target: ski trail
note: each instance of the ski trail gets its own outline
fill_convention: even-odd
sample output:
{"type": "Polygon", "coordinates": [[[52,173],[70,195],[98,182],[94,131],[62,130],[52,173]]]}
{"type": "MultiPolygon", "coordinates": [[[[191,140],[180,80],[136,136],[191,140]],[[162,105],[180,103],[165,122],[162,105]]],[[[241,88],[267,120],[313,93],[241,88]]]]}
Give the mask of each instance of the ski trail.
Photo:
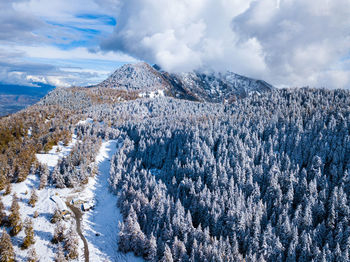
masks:
{"type": "Polygon", "coordinates": [[[118,221],[122,221],[122,216],[116,204],[117,202],[117,196],[109,190],[110,163],[112,156],[116,153],[120,146],[118,142],[114,140],[103,142],[99,153],[95,160],[98,164],[98,173],[94,179],[92,179],[84,193],[93,197],[96,203],[95,208],[87,213],[87,216],[84,220],[84,234],[89,244],[90,256],[90,261],[144,261],[140,258],[136,258],[132,253],[124,254],[118,251],[118,236],[119,230],[118,225],[118,221]]]}

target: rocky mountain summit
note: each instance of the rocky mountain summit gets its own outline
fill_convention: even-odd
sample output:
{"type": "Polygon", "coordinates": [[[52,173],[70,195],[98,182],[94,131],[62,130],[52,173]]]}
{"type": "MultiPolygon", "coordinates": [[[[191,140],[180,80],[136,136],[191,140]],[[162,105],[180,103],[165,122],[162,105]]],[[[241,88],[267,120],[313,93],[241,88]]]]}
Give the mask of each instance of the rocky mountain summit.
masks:
{"type": "Polygon", "coordinates": [[[169,96],[196,101],[217,102],[229,101],[236,98],[246,97],[253,92],[260,93],[270,91],[275,88],[265,81],[253,79],[230,72],[223,73],[213,72],[206,72],[196,71],[184,73],[170,73],[163,71],[156,65],[152,67],[146,63],[143,62],[135,64],[128,64],[123,66],[118,69],[106,80],[94,87],[105,88],[112,88],[117,90],[139,92],[143,94],[161,91],[169,96]]]}
{"type": "Polygon", "coordinates": [[[169,88],[168,83],[162,76],[159,72],[152,67],[146,63],[142,63],[132,64],[128,64],[123,66],[119,68],[110,76],[96,87],[103,87],[119,89],[125,91],[155,91],[161,89],[165,89],[169,88]]]}

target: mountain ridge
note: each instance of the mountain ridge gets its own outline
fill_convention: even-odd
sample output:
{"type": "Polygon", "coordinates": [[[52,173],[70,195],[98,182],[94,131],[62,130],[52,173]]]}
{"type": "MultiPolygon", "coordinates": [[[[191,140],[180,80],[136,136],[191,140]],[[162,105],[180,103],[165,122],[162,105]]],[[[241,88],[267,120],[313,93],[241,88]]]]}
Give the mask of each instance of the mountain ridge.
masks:
{"type": "Polygon", "coordinates": [[[164,71],[157,65],[151,66],[144,62],[133,64],[126,64],[119,68],[104,81],[92,87],[103,88],[110,88],[124,91],[143,92],[155,92],[162,89],[167,95],[183,99],[206,102],[220,102],[229,101],[233,99],[245,97],[254,92],[260,93],[270,91],[276,88],[262,80],[258,80],[233,73],[228,71],[224,73],[216,72],[210,72],[198,71],[178,73],[171,73],[164,71]]]}

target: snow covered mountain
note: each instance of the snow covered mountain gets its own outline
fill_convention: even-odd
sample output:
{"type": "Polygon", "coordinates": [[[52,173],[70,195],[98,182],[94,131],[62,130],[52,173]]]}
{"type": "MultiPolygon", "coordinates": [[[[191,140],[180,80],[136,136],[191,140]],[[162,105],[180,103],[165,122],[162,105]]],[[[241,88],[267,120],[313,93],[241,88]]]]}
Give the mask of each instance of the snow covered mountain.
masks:
{"type": "Polygon", "coordinates": [[[109,77],[104,81],[96,86],[99,87],[116,88],[125,91],[155,91],[161,89],[165,89],[169,88],[168,83],[162,76],[159,72],[152,67],[146,63],[138,63],[136,64],[128,64],[123,66],[118,69],[109,77]]]}
{"type": "Polygon", "coordinates": [[[156,65],[152,67],[146,63],[128,64],[118,69],[107,79],[95,87],[113,88],[125,91],[154,92],[162,89],[167,95],[179,98],[197,101],[218,102],[228,101],[239,97],[245,97],[253,92],[260,93],[270,91],[275,88],[264,81],[246,77],[230,72],[223,73],[213,72],[202,72],[198,71],[183,73],[170,73],[163,71],[156,65]]]}
{"type": "Polygon", "coordinates": [[[253,92],[257,92],[260,93],[270,91],[275,88],[273,86],[261,80],[257,80],[239,75],[231,72],[221,73],[212,72],[208,73],[202,72],[192,72],[188,73],[172,74],[163,73],[163,76],[173,85],[172,93],[178,97],[182,95],[192,96],[195,100],[211,102],[222,102],[225,100],[230,100],[239,97],[245,97],[253,92]]]}
{"type": "Polygon", "coordinates": [[[0,118],[0,224],[3,228],[0,239],[0,261],[4,253],[17,261],[123,261],[127,262],[150,261],[228,261],[349,261],[350,179],[350,90],[302,89],[275,89],[263,81],[250,79],[230,73],[194,73],[170,74],[143,64],[125,66],[114,74],[104,86],[85,88],[56,88],[38,103],[10,116],[0,118]],[[208,101],[248,96],[229,103],[203,103],[174,98],[169,96],[208,101]],[[155,99],[140,99],[145,93],[155,99]]]}

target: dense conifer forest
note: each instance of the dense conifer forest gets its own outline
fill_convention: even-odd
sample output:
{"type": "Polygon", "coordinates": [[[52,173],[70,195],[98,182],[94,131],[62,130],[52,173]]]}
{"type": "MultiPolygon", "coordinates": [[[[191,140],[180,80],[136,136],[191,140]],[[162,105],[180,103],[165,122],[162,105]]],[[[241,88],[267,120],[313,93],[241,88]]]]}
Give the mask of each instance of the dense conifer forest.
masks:
{"type": "MultiPolygon", "coordinates": [[[[350,233],[350,91],[301,88],[274,90],[262,94],[254,93],[243,99],[233,100],[229,103],[201,103],[167,97],[152,99],[135,99],[135,95],[127,96],[123,93],[111,91],[109,96],[102,96],[97,89],[80,92],[76,89],[55,89],[36,106],[13,116],[1,119],[1,185],[22,181],[29,172],[38,172],[41,177],[40,183],[43,188],[48,184],[58,187],[74,187],[87,183],[88,179],[96,174],[96,167],[93,163],[102,141],[112,139],[119,141],[119,148],[111,160],[110,188],[118,197],[118,205],[123,216],[118,239],[118,249],[124,252],[131,252],[150,261],[349,261],[350,233]],[[69,140],[74,133],[82,142],[75,145],[71,153],[60,161],[54,170],[50,172],[43,166],[38,166],[33,158],[33,152],[45,151],[60,140],[69,140]],[[95,120],[91,124],[76,125],[79,119],[88,118],[95,120]]],[[[27,220],[26,229],[31,225],[27,220]]]]}
{"type": "Polygon", "coordinates": [[[111,107],[112,124],[123,132],[123,147],[114,157],[111,175],[111,185],[119,196],[118,204],[124,216],[119,239],[119,248],[125,252],[131,251],[150,260],[173,261],[290,261],[348,261],[350,237],[349,223],[350,119],[350,99],[348,91],[334,91],[301,89],[276,91],[262,95],[255,95],[228,105],[194,103],[169,99],[150,101],[139,101],[111,107]],[[127,120],[121,123],[117,120],[120,116],[127,120]]]}

